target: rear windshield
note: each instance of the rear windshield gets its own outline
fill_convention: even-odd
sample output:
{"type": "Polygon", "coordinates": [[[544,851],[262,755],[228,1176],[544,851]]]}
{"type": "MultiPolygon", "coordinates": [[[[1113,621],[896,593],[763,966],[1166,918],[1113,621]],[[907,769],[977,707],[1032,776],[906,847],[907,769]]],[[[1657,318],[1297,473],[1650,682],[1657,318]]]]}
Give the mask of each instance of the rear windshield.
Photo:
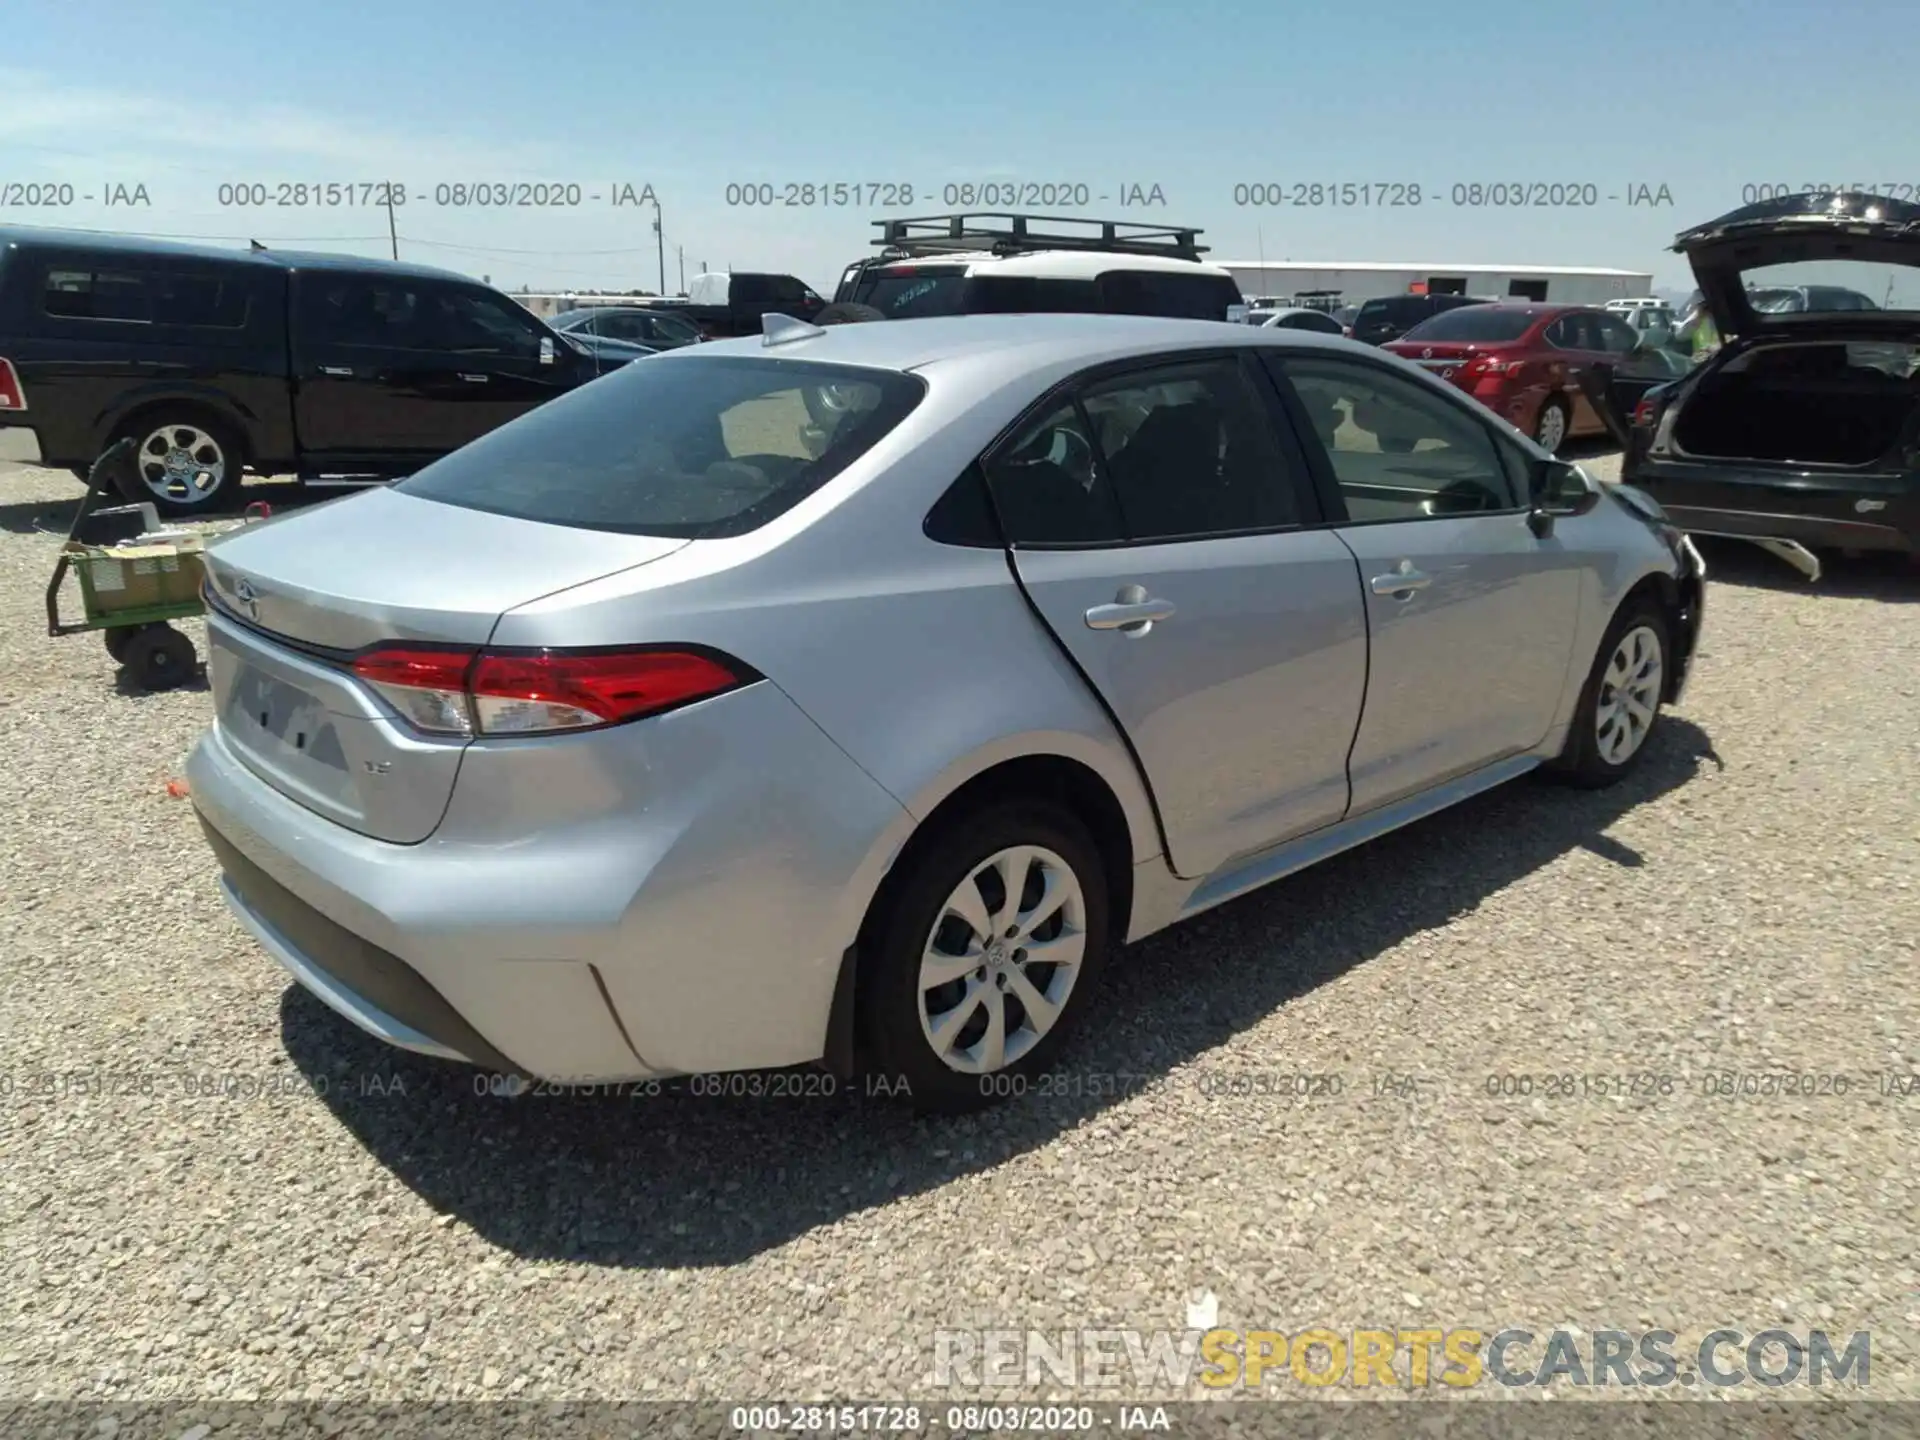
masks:
{"type": "Polygon", "coordinates": [[[1431,306],[1424,297],[1395,297],[1365,301],[1357,312],[1360,321],[1391,321],[1396,323],[1429,313],[1431,306]]]}
{"type": "Polygon", "coordinates": [[[1427,340],[1456,341],[1511,341],[1519,338],[1540,318],[1531,312],[1500,310],[1488,305],[1468,305],[1445,311],[1412,328],[1401,338],[1406,341],[1427,340]]]}
{"type": "Polygon", "coordinates": [[[862,284],[856,287],[852,300],[877,308],[890,318],[914,318],[963,314],[967,280],[964,266],[906,271],[870,271],[862,284]]]}
{"type": "Polygon", "coordinates": [[[589,529],[690,539],[735,536],[757,529],[822,486],[901,422],[925,394],[924,382],[908,373],[761,358],[678,356],[625,369],[561,397],[426,467],[393,487],[415,496],[533,521],[589,529]]]}

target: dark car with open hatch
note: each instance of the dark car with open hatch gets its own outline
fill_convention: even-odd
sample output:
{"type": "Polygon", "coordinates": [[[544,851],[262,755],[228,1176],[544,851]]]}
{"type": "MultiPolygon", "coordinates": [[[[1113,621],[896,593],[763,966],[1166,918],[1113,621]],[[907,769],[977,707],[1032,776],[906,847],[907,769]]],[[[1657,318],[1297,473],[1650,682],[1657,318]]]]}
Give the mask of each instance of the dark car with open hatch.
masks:
{"type": "Polygon", "coordinates": [[[1920,205],[1858,192],[1810,192],[1752,204],[1680,234],[1672,247],[1689,258],[1722,344],[1712,356],[1679,380],[1644,391],[1632,409],[1621,478],[1648,492],[1687,531],[1752,540],[1818,579],[1821,549],[1920,554],[1920,205]],[[1841,309],[1830,298],[1837,291],[1867,300],[1841,309]]]}

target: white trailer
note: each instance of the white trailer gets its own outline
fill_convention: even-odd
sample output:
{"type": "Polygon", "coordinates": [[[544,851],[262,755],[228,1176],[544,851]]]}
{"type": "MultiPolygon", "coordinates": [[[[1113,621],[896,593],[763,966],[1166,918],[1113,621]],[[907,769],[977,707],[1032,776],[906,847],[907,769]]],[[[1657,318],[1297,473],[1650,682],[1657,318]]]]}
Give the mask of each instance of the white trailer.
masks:
{"type": "Polygon", "coordinates": [[[1461,294],[1489,298],[1599,305],[1611,299],[1648,295],[1652,287],[1652,273],[1600,267],[1359,262],[1219,261],[1234,277],[1247,300],[1271,297],[1283,299],[1309,292],[1339,291],[1339,304],[1357,304],[1369,299],[1408,294],[1461,294]]]}

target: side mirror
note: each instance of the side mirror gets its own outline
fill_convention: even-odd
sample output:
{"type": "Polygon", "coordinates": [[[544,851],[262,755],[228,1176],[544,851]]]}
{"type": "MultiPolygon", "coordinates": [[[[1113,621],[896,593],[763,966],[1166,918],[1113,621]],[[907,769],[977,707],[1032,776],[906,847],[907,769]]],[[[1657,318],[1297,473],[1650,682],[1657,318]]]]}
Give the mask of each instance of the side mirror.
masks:
{"type": "Polygon", "coordinates": [[[1599,486],[1578,465],[1558,459],[1546,459],[1538,463],[1533,474],[1529,525],[1536,537],[1544,539],[1553,534],[1555,518],[1580,516],[1590,512],[1599,504],[1601,497],[1599,486]]]}

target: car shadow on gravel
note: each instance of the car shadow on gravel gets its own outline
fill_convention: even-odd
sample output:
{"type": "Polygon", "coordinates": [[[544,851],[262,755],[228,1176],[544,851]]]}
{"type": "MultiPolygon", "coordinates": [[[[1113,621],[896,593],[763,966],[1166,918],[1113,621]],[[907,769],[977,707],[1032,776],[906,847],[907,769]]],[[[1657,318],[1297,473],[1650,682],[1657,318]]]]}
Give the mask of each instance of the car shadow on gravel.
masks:
{"type": "Polygon", "coordinates": [[[1051,1094],[1028,1093],[987,1112],[960,1118],[917,1118],[897,1102],[807,1070],[681,1082],[679,1095],[495,1095],[481,1073],[393,1050],[363,1034],[295,985],[282,996],[282,1036],[288,1055],[351,1134],[430,1206],[521,1257],[618,1267],[681,1268],[736,1263],[825,1225],[904,1195],[930,1191],[1039,1147],[1113,1106],[1153,1084],[1196,1084],[1194,1072],[1171,1073],[1300,997],[1416,934],[1443,926],[1514,882],[1578,848],[1621,866],[1643,863],[1637,852],[1604,834],[1620,816],[1685,784],[1716,757],[1704,731],[1670,715],[1631,778],[1611,790],[1584,793],[1523,779],[1130,947],[1106,975],[1099,1004],[1056,1070],[1051,1094]],[[760,1095],[728,1097],[724,1090],[749,1087],[760,1095]]]}
{"type": "Polygon", "coordinates": [[[1718,537],[1694,537],[1708,566],[1709,585],[1723,584],[1806,595],[1810,597],[1871,599],[1892,603],[1920,603],[1920,561],[1897,552],[1869,552],[1854,556],[1823,555],[1821,579],[1811,582],[1784,561],[1751,544],[1718,537]]]}

